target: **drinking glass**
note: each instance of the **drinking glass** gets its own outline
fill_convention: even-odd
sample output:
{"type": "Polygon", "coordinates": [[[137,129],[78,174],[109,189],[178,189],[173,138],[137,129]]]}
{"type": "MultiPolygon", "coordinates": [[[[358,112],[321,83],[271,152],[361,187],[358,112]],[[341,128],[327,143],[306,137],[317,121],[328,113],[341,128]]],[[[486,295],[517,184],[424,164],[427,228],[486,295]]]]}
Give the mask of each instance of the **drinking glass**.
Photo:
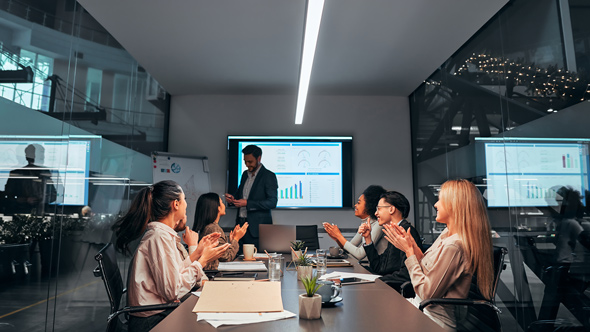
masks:
{"type": "Polygon", "coordinates": [[[317,275],[320,276],[326,273],[327,271],[327,263],[326,250],[324,249],[317,249],[316,252],[316,257],[317,275]]]}
{"type": "Polygon", "coordinates": [[[280,255],[274,255],[269,258],[269,280],[272,281],[280,281],[281,271],[281,264],[282,256],[280,255]]]}

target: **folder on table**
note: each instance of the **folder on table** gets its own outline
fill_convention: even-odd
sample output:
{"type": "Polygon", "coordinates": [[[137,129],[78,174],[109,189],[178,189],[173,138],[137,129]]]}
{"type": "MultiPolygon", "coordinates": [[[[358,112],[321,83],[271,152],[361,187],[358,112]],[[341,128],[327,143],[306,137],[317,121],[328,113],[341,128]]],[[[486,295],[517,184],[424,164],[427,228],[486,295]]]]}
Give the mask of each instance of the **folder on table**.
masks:
{"type": "Polygon", "coordinates": [[[280,312],[284,310],[283,307],[281,293],[281,282],[241,282],[206,282],[203,287],[201,295],[192,312],[280,312]]]}

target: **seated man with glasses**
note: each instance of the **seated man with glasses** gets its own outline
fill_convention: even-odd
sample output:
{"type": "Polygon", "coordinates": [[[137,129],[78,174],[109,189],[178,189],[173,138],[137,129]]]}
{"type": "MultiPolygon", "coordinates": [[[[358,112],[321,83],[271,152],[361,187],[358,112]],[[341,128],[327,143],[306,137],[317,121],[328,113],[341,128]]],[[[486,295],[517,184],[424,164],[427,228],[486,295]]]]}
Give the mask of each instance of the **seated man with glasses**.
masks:
{"type": "MultiPolygon", "coordinates": [[[[406,230],[410,229],[410,233],[421,250],[423,250],[419,234],[416,230],[406,219],[409,214],[410,208],[409,202],[405,196],[398,192],[394,191],[388,191],[380,196],[380,199],[375,212],[380,227],[387,224],[396,224],[402,227],[406,230]]],[[[382,254],[378,253],[371,239],[371,224],[365,223],[359,227],[359,233],[365,238],[365,250],[369,262],[369,266],[372,273],[382,275],[390,274],[399,270],[405,260],[405,254],[390,243],[382,254]]]]}

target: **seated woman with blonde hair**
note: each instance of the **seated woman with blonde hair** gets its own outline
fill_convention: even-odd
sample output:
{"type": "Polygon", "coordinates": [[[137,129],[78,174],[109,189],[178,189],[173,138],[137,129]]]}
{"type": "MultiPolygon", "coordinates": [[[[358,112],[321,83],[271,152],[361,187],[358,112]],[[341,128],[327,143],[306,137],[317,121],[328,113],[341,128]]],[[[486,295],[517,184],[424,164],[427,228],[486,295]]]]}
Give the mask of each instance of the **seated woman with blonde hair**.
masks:
{"type": "Polygon", "coordinates": [[[229,241],[223,230],[218,224],[221,217],[226,214],[225,206],[219,195],[215,193],[207,193],[200,196],[197,202],[196,207],[194,225],[194,231],[198,232],[201,238],[213,233],[218,233],[222,235],[219,238],[219,246],[229,243],[231,244],[221,257],[208,263],[203,269],[206,270],[217,270],[220,261],[226,262],[234,260],[239,249],[239,241],[245,234],[248,227],[247,221],[243,226],[236,225],[234,229],[230,234],[229,241]]]}
{"type": "MultiPolygon", "coordinates": [[[[387,225],[384,230],[387,240],[407,255],[406,264],[416,296],[412,301],[417,307],[422,299],[437,298],[467,298],[470,288],[473,276],[476,276],[478,289],[483,297],[490,300],[492,295],[493,287],[493,254],[489,221],[486,208],[482,197],[479,191],[470,181],[462,180],[449,180],[442,185],[439,195],[439,200],[434,206],[437,210],[436,222],[447,224],[447,227],[424,254],[420,251],[412,236],[402,228],[396,225],[387,225]]],[[[423,311],[441,326],[450,329],[456,329],[454,314],[448,308],[439,306],[429,306],[423,311]]]]}

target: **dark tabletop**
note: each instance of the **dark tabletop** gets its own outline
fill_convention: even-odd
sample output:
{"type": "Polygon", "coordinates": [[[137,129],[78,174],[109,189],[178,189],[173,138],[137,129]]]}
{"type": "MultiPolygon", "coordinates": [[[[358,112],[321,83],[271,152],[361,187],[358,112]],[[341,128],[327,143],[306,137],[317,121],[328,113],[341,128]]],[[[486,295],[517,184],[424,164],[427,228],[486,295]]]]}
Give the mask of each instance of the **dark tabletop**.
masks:
{"type": "MultiPolygon", "coordinates": [[[[333,307],[322,307],[321,319],[311,320],[305,320],[298,317],[276,321],[241,325],[224,325],[216,329],[207,323],[196,321],[196,314],[191,312],[199,297],[191,296],[151,331],[159,332],[186,331],[333,331],[401,331],[405,332],[420,331],[430,331],[434,332],[445,331],[394,290],[378,279],[375,283],[369,283],[343,286],[341,296],[344,300],[333,307]]],[[[298,295],[304,293],[303,285],[296,277],[296,270],[287,270],[281,280],[283,308],[298,315],[298,295]]],[[[328,269],[328,273],[335,271],[362,273],[368,272],[356,262],[353,267],[341,267],[328,269]]],[[[266,273],[261,273],[258,278],[266,278],[266,273]]]]}

